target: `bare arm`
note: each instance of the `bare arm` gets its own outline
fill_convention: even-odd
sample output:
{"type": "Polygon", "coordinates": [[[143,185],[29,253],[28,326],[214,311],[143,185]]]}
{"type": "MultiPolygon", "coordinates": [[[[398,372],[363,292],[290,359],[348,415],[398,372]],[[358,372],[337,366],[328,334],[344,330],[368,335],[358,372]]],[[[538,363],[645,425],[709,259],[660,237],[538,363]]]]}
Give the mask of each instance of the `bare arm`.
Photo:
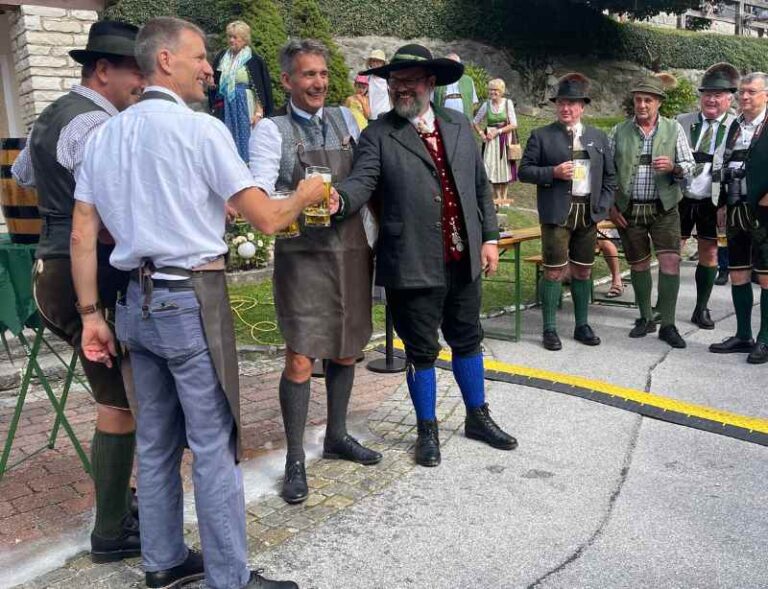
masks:
{"type": "MultiPolygon", "coordinates": [[[[70,249],[73,279],[78,301],[82,308],[98,303],[97,268],[97,239],[101,223],[97,210],[93,205],[80,201],[76,201],[74,210],[70,249]]],[[[116,355],[115,343],[111,330],[100,311],[82,315],[83,330],[81,343],[85,356],[90,360],[111,366],[111,357],[116,355]]]]}
{"type": "Polygon", "coordinates": [[[239,211],[256,229],[268,235],[272,235],[287,226],[299,216],[305,207],[322,201],[324,194],[324,184],[322,178],[314,177],[307,180],[301,181],[292,198],[280,200],[270,200],[264,191],[258,188],[252,187],[241,190],[229,199],[229,204],[239,211]]]}

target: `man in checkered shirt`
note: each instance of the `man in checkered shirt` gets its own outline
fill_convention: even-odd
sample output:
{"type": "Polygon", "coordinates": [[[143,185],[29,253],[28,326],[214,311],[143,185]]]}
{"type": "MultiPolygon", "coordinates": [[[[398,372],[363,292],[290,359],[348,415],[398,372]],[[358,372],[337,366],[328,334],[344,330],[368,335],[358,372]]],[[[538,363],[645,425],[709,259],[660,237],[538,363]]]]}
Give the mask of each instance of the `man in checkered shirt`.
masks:
{"type": "Polygon", "coordinates": [[[659,109],[666,96],[666,88],[675,83],[674,78],[666,73],[641,79],[632,89],[635,116],[614,127],[609,137],[615,157],[618,185],[615,205],[609,214],[619,231],[631,271],[635,298],[641,314],[628,336],[638,338],[656,331],[651,302],[652,280],[650,269],[652,258],[652,245],[659,263],[658,296],[658,307],[661,317],[659,338],[676,348],[685,348],[686,344],[675,326],[675,311],[680,282],[680,256],[681,230],[678,204],[682,197],[680,182],[694,170],[695,162],[684,131],[678,121],[660,116],[659,109]]]}

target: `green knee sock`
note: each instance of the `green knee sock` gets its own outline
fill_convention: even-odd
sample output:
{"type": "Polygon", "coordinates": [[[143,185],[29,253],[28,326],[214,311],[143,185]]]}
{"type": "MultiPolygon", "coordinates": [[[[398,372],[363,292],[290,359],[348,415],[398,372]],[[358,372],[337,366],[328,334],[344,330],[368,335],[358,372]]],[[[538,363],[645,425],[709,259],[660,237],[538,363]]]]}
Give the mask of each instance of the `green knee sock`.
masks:
{"type": "Polygon", "coordinates": [[[658,310],[661,316],[661,326],[675,325],[675,318],[676,306],[680,284],[680,276],[676,274],[672,275],[659,272],[658,301],[658,310]]]}
{"type": "Polygon", "coordinates": [[[560,282],[542,278],[540,289],[542,298],[543,330],[555,330],[556,326],[556,315],[560,299],[562,286],[560,282]]]}
{"type": "Polygon", "coordinates": [[[737,322],[737,328],[736,337],[743,340],[748,340],[752,338],[751,318],[753,303],[754,302],[751,282],[743,285],[732,285],[731,291],[737,322]]]}
{"type": "Polygon", "coordinates": [[[697,290],[697,296],[696,309],[700,310],[706,308],[709,302],[714,283],[717,273],[717,267],[708,267],[700,264],[696,266],[695,279],[697,290]]]}
{"type": "Polygon", "coordinates": [[[573,300],[575,317],[575,323],[577,327],[588,323],[588,310],[591,294],[591,280],[586,280],[572,279],[571,284],[571,291],[573,300]]]}
{"type": "Polygon", "coordinates": [[[760,330],[757,337],[757,340],[768,345],[768,289],[762,288],[761,290],[760,311],[761,319],[760,330]]]}
{"type": "Polygon", "coordinates": [[[129,486],[133,463],[135,444],[135,434],[112,434],[96,430],[91,447],[91,457],[96,499],[96,518],[94,532],[97,536],[108,539],[117,537],[121,532],[123,519],[130,509],[129,496],[129,486]]]}
{"type": "Polygon", "coordinates": [[[653,320],[653,314],[651,306],[652,277],[650,269],[642,271],[631,271],[631,279],[633,288],[635,295],[635,301],[639,308],[641,317],[649,321],[653,320]]]}

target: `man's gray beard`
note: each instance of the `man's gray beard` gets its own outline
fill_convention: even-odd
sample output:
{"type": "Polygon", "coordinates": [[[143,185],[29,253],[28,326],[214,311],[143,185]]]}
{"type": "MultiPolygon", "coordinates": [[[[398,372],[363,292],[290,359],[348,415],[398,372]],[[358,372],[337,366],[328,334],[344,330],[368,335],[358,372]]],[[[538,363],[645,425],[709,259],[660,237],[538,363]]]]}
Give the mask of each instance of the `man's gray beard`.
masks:
{"type": "Polygon", "coordinates": [[[397,114],[402,117],[409,120],[414,118],[421,114],[427,103],[426,97],[416,96],[410,106],[405,106],[400,103],[400,101],[395,101],[394,109],[397,114]]]}

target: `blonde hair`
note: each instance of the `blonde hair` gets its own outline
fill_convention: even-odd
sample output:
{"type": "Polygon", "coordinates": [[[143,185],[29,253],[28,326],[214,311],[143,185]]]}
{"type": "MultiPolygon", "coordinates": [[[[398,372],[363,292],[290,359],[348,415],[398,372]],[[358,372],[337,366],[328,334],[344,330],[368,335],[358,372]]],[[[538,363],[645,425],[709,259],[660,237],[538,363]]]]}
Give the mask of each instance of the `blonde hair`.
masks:
{"type": "Polygon", "coordinates": [[[506,84],[502,79],[498,78],[497,79],[493,79],[488,82],[488,89],[495,89],[499,91],[503,96],[506,92],[506,84]]]}
{"type": "Polygon", "coordinates": [[[237,20],[230,23],[226,26],[226,32],[229,36],[230,34],[238,36],[247,43],[245,44],[250,46],[251,42],[251,29],[249,25],[243,21],[237,20]]]}

